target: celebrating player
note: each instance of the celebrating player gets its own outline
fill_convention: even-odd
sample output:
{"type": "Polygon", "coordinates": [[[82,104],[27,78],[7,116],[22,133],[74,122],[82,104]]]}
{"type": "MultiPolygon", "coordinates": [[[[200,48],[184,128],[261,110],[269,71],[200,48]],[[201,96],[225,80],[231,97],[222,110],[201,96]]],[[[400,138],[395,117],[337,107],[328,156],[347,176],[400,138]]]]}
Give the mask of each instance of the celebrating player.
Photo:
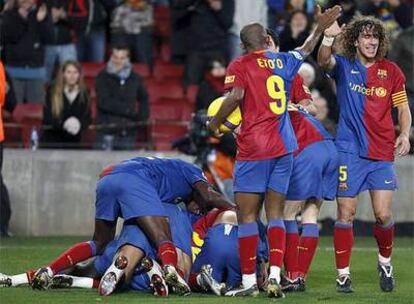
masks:
{"type": "MultiPolygon", "coordinates": [[[[290,103],[301,106],[297,107],[289,106],[289,114],[299,147],[295,152],[293,169],[289,185],[284,213],[284,221],[286,229],[286,252],[284,258],[285,275],[282,284],[283,291],[305,291],[305,279],[310,266],[319,241],[319,230],[317,224],[318,215],[323,200],[334,200],[338,184],[338,175],[337,171],[338,161],[338,156],[332,137],[318,120],[307,112],[316,114],[317,110],[312,101],[312,97],[309,90],[304,84],[301,76],[297,73],[293,80],[290,92],[290,103]],[[302,210],[302,233],[299,237],[296,215],[302,210]]],[[[268,29],[267,31],[273,42],[272,48],[278,53],[279,47],[279,39],[276,33],[268,29]]]]}
{"type": "Polygon", "coordinates": [[[189,287],[176,270],[177,258],[175,247],[171,240],[171,233],[162,202],[170,203],[179,198],[189,201],[191,197],[198,202],[202,207],[208,205],[215,207],[232,207],[231,203],[224,199],[222,195],[211,189],[206,181],[201,169],[193,165],[180,160],[170,159],[144,158],[135,158],[107,168],[101,173],[101,177],[97,185],[96,198],[95,231],[92,241],[78,244],[70,248],[47,267],[39,269],[32,282],[33,288],[47,288],[51,281],[52,276],[63,269],[101,253],[105,247],[114,237],[117,218],[122,216],[126,221],[133,221],[142,229],[149,239],[156,247],[165,272],[167,281],[177,293],[185,294],[189,292],[189,287]]]}
{"type": "Polygon", "coordinates": [[[268,233],[270,272],[267,291],[269,297],[283,297],[280,287],[280,269],[282,265],[285,248],[285,228],[283,220],[284,202],[288,187],[293,163],[293,153],[297,146],[289,116],[286,111],[290,85],[304,58],[311,53],[323,32],[327,28],[339,17],[341,9],[338,5],[322,14],[318,6],[316,28],[301,47],[289,53],[278,53],[266,50],[269,46],[269,38],[264,27],[256,23],[245,26],[240,33],[242,44],[248,53],[230,63],[225,81],[225,88],[231,91],[226,97],[219,111],[210,123],[211,131],[218,133],[219,127],[228,115],[241,105],[243,123],[237,138],[238,153],[236,159],[234,188],[236,201],[238,205],[238,223],[239,251],[243,284],[238,288],[228,291],[227,296],[258,295],[256,275],[256,252],[259,238],[258,233],[257,220],[264,196],[266,216],[268,220],[268,233]]]}
{"type": "Polygon", "coordinates": [[[380,278],[380,286],[383,291],[392,291],[394,287],[393,270],[391,263],[391,254],[393,245],[394,225],[391,212],[393,192],[397,187],[397,179],[394,166],[394,152],[399,156],[405,156],[410,150],[409,135],[411,119],[404,83],[406,78],[396,64],[384,58],[389,44],[384,26],[379,20],[372,17],[356,17],[343,30],[336,22],[327,30],[318,54],[318,62],[335,80],[337,87],[337,96],[340,109],[336,143],[339,154],[338,214],[334,232],[334,242],[337,272],[337,291],[342,292],[352,292],[350,272],[350,259],[353,242],[353,231],[352,224],[356,210],[357,202],[356,196],[361,192],[369,190],[376,223],[374,227],[374,234],[379,248],[378,267],[380,278]],[[395,141],[394,129],[391,113],[391,107],[397,107],[400,134],[395,141]],[[338,49],[342,49],[343,55],[333,54],[332,48],[335,38],[342,33],[338,49]]]}

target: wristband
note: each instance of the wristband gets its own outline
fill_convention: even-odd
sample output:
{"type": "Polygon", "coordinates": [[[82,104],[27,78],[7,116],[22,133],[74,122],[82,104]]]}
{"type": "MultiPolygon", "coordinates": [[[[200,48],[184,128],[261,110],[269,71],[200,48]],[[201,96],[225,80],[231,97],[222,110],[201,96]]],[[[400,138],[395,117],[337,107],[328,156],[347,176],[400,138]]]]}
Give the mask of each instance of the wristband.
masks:
{"type": "Polygon", "coordinates": [[[324,36],[322,41],[322,45],[329,47],[331,47],[333,45],[335,38],[336,37],[330,37],[324,36]]]}

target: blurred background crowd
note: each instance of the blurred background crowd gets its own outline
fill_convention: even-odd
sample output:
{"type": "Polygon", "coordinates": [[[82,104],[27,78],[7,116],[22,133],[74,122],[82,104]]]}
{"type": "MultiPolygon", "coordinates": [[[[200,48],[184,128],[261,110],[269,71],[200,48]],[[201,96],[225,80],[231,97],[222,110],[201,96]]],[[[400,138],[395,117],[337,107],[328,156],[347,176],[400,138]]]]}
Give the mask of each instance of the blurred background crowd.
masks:
{"type": "MultiPolygon", "coordinates": [[[[412,110],[414,101],[413,61],[414,53],[413,0],[331,0],[325,1],[303,0],[23,0],[1,0],[1,55],[7,71],[7,98],[5,108],[5,146],[20,147],[119,149],[144,149],[169,150],[178,145],[176,141],[200,126],[191,122],[195,113],[204,111],[211,101],[222,95],[227,63],[242,54],[238,33],[243,26],[251,22],[261,22],[280,35],[281,52],[291,50],[303,43],[313,26],[313,12],[316,4],[327,7],[339,4],[344,9],[339,23],[347,23],[356,15],[373,15],[385,22],[393,43],[388,56],[401,67],[407,78],[407,90],[412,110]]],[[[338,111],[334,86],[316,65],[314,53],[302,67],[299,72],[312,92],[315,104],[319,110],[318,117],[331,133],[335,133],[338,111]]]]}

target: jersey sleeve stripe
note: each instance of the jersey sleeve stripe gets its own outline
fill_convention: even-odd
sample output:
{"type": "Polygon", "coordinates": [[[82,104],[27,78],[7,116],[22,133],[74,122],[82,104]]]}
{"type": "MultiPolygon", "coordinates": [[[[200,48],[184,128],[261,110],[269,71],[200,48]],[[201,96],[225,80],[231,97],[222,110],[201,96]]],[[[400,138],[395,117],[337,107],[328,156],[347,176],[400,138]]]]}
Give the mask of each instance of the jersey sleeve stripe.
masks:
{"type": "Polygon", "coordinates": [[[400,96],[402,97],[392,98],[393,102],[397,102],[403,100],[407,100],[408,99],[407,96],[400,96]]]}
{"type": "Polygon", "coordinates": [[[406,104],[408,104],[408,100],[404,100],[406,101],[397,102],[399,103],[394,103],[393,106],[396,107],[406,104]]]}

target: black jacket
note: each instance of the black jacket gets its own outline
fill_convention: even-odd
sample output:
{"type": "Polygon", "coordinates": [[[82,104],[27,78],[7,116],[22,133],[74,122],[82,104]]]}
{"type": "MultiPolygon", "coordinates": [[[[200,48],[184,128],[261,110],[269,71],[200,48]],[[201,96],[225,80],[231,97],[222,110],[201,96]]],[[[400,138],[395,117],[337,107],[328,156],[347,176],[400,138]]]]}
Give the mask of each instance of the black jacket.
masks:
{"type": "Polygon", "coordinates": [[[96,81],[97,105],[97,124],[107,124],[112,123],[119,124],[119,128],[124,128],[125,124],[141,121],[147,121],[149,114],[148,95],[141,77],[132,71],[129,77],[124,83],[115,75],[107,73],[106,69],[98,74],[96,81]]]}
{"type": "Polygon", "coordinates": [[[43,132],[43,142],[48,143],[75,143],[80,142],[83,131],[88,128],[91,122],[91,115],[89,99],[89,94],[87,91],[79,93],[75,100],[71,104],[64,94],[63,95],[64,105],[62,114],[60,118],[55,118],[52,114],[51,90],[49,89],[46,96],[46,101],[43,114],[43,126],[52,126],[54,129],[45,129],[43,132]],[[63,129],[64,122],[71,116],[75,117],[80,121],[81,129],[79,133],[75,135],[70,134],[63,129]],[[84,101],[80,103],[81,95],[83,94],[84,101]]]}
{"type": "Polygon", "coordinates": [[[7,65],[18,67],[27,67],[36,68],[44,66],[44,44],[52,43],[53,33],[53,25],[49,13],[47,16],[42,22],[38,22],[36,18],[36,9],[30,12],[26,20],[21,17],[16,9],[5,11],[4,14],[2,31],[5,47],[5,61],[7,65]]]}
{"type": "Polygon", "coordinates": [[[223,95],[222,93],[215,90],[206,79],[200,85],[199,90],[197,94],[196,101],[196,111],[203,110],[207,109],[211,102],[217,98],[223,95]]]}
{"type": "Polygon", "coordinates": [[[193,50],[202,51],[220,50],[227,47],[229,30],[233,24],[233,20],[235,9],[235,5],[234,0],[224,0],[222,9],[219,11],[215,11],[210,8],[206,1],[202,1],[197,4],[191,19],[191,26],[192,32],[190,42],[193,50]]]}
{"type": "MultiPolygon", "coordinates": [[[[70,18],[65,18],[67,19],[62,19],[55,23],[53,27],[53,36],[52,45],[60,45],[69,44],[73,42],[72,31],[73,27],[70,18]]],[[[51,15],[51,8],[63,8],[67,14],[68,8],[68,0],[45,0],[44,2],[46,3],[51,15]]]]}

